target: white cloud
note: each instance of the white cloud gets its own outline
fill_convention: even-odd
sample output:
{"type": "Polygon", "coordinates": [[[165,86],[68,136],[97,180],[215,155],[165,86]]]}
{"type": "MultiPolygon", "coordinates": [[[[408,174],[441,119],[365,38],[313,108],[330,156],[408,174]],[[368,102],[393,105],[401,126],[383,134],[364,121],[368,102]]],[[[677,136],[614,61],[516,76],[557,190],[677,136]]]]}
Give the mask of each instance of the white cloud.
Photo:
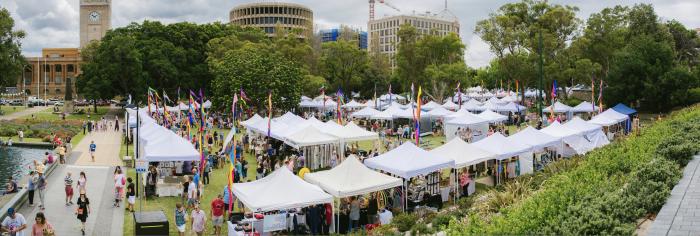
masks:
{"type": "MultiPolygon", "coordinates": [[[[78,16],[79,0],[4,0],[0,2],[0,7],[6,7],[15,19],[17,28],[27,31],[27,37],[22,41],[24,54],[28,56],[38,56],[42,48],[57,47],[77,47],[79,43],[78,16]]],[[[154,20],[170,23],[184,21],[203,23],[218,21],[227,22],[229,10],[238,4],[262,1],[260,0],[113,0],[112,13],[112,27],[121,27],[133,22],[141,22],[145,20],[154,20]]],[[[485,18],[504,4],[515,0],[448,0],[448,8],[460,19],[461,37],[467,45],[466,57],[468,65],[476,67],[487,65],[493,56],[489,51],[488,45],[472,33],[477,21],[485,18]]],[[[654,4],[657,12],[663,20],[676,19],[690,28],[700,27],[700,18],[696,17],[700,2],[696,0],[615,0],[601,1],[579,0],[552,0],[551,3],[576,5],[580,8],[578,16],[585,19],[592,13],[608,7],[620,4],[629,5],[642,2],[654,4]]],[[[336,27],[342,24],[365,29],[369,13],[367,0],[283,0],[305,5],[313,10],[316,28],[325,28],[336,27]]],[[[444,0],[385,0],[402,10],[399,12],[377,2],[376,7],[376,16],[381,17],[385,15],[406,14],[429,11],[438,12],[444,8],[444,0]]]]}

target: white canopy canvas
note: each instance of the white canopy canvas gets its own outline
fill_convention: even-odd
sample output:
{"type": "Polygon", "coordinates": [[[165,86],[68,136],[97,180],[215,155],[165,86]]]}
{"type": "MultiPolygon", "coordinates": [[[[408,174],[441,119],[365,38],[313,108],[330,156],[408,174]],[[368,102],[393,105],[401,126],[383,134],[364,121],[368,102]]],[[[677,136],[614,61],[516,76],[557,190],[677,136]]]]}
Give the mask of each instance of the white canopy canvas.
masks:
{"type": "Polygon", "coordinates": [[[547,147],[557,147],[561,146],[562,138],[555,137],[542,132],[530,126],[506,138],[515,143],[519,143],[527,145],[531,147],[531,151],[536,152],[542,150],[547,147]]]}
{"type": "Polygon", "coordinates": [[[325,95],[320,95],[316,97],[312,100],[316,101],[320,101],[322,102],[324,100],[332,100],[332,97],[325,95]]]}
{"type": "Polygon", "coordinates": [[[445,123],[449,124],[462,125],[466,126],[467,125],[473,125],[477,124],[488,123],[488,120],[483,119],[480,117],[470,112],[463,109],[462,109],[447,117],[448,119],[445,123]]]}
{"type": "Polygon", "coordinates": [[[366,107],[377,108],[378,105],[379,107],[379,102],[376,103],[376,105],[374,100],[367,100],[363,105],[366,107]]]}
{"type": "Polygon", "coordinates": [[[313,100],[309,97],[302,95],[300,100],[303,101],[310,101],[313,100]]]}
{"type": "Polygon", "coordinates": [[[493,97],[490,97],[485,103],[484,101],[484,105],[486,105],[490,103],[490,104],[497,105],[503,105],[507,103],[503,101],[502,101],[497,98],[492,96],[493,97]]]}
{"type": "Polygon", "coordinates": [[[474,99],[470,99],[470,100],[462,104],[462,109],[465,109],[469,111],[483,111],[485,108],[482,107],[483,103],[479,102],[474,99]]]}
{"type": "Polygon", "coordinates": [[[387,175],[371,170],[364,165],[353,155],[351,155],[333,169],[305,174],[304,179],[308,182],[318,186],[335,197],[341,198],[366,194],[402,185],[402,179],[387,175]]]}
{"type": "Polygon", "coordinates": [[[232,188],[233,194],[248,208],[255,212],[259,212],[297,208],[318,204],[332,203],[333,197],[325,192],[319,187],[304,181],[300,178],[296,176],[287,168],[279,168],[264,178],[251,182],[234,184],[232,188]]]}
{"type": "Polygon", "coordinates": [[[213,103],[209,100],[206,101],[202,104],[204,108],[211,108],[212,104],[213,103]]]}
{"type": "Polygon", "coordinates": [[[441,105],[433,101],[431,101],[425,104],[421,105],[421,109],[423,110],[430,111],[436,108],[441,107],[441,105]]]}
{"type": "Polygon", "coordinates": [[[368,118],[381,112],[369,106],[368,106],[364,108],[351,114],[350,117],[359,118],[368,118]]]}
{"type": "Polygon", "coordinates": [[[618,112],[613,109],[607,109],[607,110],[595,116],[590,120],[589,119],[588,123],[604,126],[609,126],[617,124],[625,121],[629,119],[629,116],[623,114],[618,112]]]}
{"type": "Polygon", "coordinates": [[[201,157],[200,153],[196,150],[190,142],[179,136],[171,132],[157,141],[149,141],[144,147],[144,158],[149,162],[172,161],[192,161],[199,160],[201,157]]]}
{"type": "Polygon", "coordinates": [[[513,102],[510,102],[504,105],[501,105],[496,108],[496,111],[501,112],[514,112],[512,113],[521,112],[525,112],[527,108],[524,106],[517,104],[513,102]]]}
{"type": "Polygon", "coordinates": [[[599,125],[589,123],[585,121],[578,117],[573,117],[572,119],[567,122],[563,124],[564,127],[577,131],[582,134],[588,134],[601,130],[601,126],[599,125]]]}
{"type": "Polygon", "coordinates": [[[589,141],[582,136],[580,132],[563,126],[563,125],[556,121],[548,126],[540,130],[540,131],[551,136],[562,138],[563,142],[567,144],[568,146],[561,145],[558,149],[560,153],[564,156],[570,156],[574,153],[579,154],[584,154],[589,151],[595,148],[594,144],[589,141]]]}
{"type": "Polygon", "coordinates": [[[482,97],[485,98],[490,98],[496,96],[492,93],[487,91],[486,93],[482,94],[482,97]]]}
{"type": "Polygon", "coordinates": [[[421,117],[425,116],[426,112],[415,109],[408,108],[408,109],[397,111],[399,112],[394,113],[393,117],[396,118],[403,118],[411,119],[415,116],[414,115],[419,113],[420,112],[421,117]]]}
{"type": "Polygon", "coordinates": [[[439,106],[435,108],[426,113],[427,116],[435,118],[442,118],[450,115],[455,113],[446,109],[441,106],[439,106]]]}
{"type": "Polygon", "coordinates": [[[459,106],[450,100],[449,100],[443,104],[442,107],[447,109],[450,110],[454,110],[458,109],[459,106]]]}
{"type": "Polygon", "coordinates": [[[485,110],[485,111],[477,115],[477,116],[481,118],[489,121],[489,123],[495,123],[502,122],[508,119],[508,117],[497,113],[490,110],[485,110]]]}
{"type": "Polygon", "coordinates": [[[496,159],[497,155],[488,151],[484,150],[466,142],[459,138],[453,138],[453,139],[439,147],[436,148],[430,151],[428,151],[436,156],[441,156],[446,157],[455,161],[455,167],[460,168],[480,163],[492,159],[496,159]]]}
{"type": "Polygon", "coordinates": [[[369,131],[363,128],[358,126],[354,123],[353,122],[349,122],[344,126],[343,127],[343,139],[347,141],[354,141],[371,140],[375,140],[379,138],[377,133],[369,131]]]}
{"type": "Polygon", "coordinates": [[[341,106],[342,108],[351,109],[357,109],[365,107],[366,105],[359,103],[354,100],[351,100],[351,101],[341,106]]]}
{"type": "MultiPolygon", "coordinates": [[[[571,111],[571,109],[573,108],[558,101],[553,104],[553,112],[556,113],[566,113],[571,111]]],[[[551,105],[541,110],[544,112],[551,112],[552,110],[552,105],[551,105]]]]}
{"type": "Polygon", "coordinates": [[[325,144],[336,143],[340,140],[336,137],[325,133],[321,131],[313,125],[309,125],[291,134],[288,134],[284,140],[285,143],[292,147],[296,148],[325,144]]]}
{"type": "Polygon", "coordinates": [[[571,109],[571,112],[578,113],[583,113],[594,112],[598,111],[599,107],[594,105],[587,101],[584,101],[579,104],[571,109]]]}
{"type": "Polygon", "coordinates": [[[372,119],[381,120],[391,120],[393,119],[395,114],[401,111],[402,111],[402,109],[396,106],[390,106],[385,110],[378,113],[369,117],[372,119]]]}
{"type": "Polygon", "coordinates": [[[381,95],[379,99],[383,101],[386,101],[390,99],[393,101],[402,101],[406,100],[406,98],[397,94],[383,94],[385,95],[381,95]]]}
{"type": "Polygon", "coordinates": [[[250,118],[246,120],[241,122],[242,125],[245,126],[251,125],[257,122],[263,118],[256,113],[250,118]]]}
{"type": "Polygon", "coordinates": [[[273,118],[273,121],[280,122],[284,123],[288,125],[296,125],[300,123],[305,121],[305,119],[296,115],[289,111],[287,112],[281,116],[276,118],[273,118]]]}
{"type": "Polygon", "coordinates": [[[523,144],[510,141],[506,137],[499,133],[495,133],[477,142],[473,143],[476,147],[486,150],[497,155],[496,159],[503,160],[511,157],[520,155],[531,151],[530,147],[523,144]]]}
{"type": "Polygon", "coordinates": [[[315,101],[309,100],[302,100],[301,102],[300,100],[299,106],[303,108],[312,108],[317,106],[317,103],[315,101]]]}
{"type": "Polygon", "coordinates": [[[424,175],[446,168],[450,168],[454,167],[454,160],[441,156],[434,155],[416,146],[411,142],[406,142],[398,147],[374,158],[365,159],[365,165],[372,169],[381,170],[403,178],[410,178],[420,175],[424,175]]]}

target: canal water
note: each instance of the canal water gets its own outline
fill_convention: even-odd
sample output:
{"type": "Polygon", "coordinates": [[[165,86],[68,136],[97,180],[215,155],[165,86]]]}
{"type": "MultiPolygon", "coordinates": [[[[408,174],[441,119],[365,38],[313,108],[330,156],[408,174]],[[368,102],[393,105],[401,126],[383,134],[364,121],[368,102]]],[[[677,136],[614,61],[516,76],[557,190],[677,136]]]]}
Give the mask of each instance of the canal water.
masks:
{"type": "MultiPolygon", "coordinates": [[[[4,191],[5,188],[8,181],[8,177],[11,176],[17,180],[28,174],[33,165],[33,160],[44,160],[45,152],[49,151],[48,149],[34,148],[0,146],[0,191],[4,191]]],[[[24,185],[27,183],[18,183],[19,187],[24,185]]]]}

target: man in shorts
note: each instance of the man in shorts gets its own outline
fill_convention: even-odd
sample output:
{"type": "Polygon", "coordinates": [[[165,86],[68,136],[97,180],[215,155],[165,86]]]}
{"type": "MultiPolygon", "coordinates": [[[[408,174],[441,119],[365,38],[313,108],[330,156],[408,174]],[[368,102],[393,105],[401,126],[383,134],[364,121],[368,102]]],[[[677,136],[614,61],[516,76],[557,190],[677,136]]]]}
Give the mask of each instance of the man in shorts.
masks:
{"type": "Polygon", "coordinates": [[[225,205],[221,194],[219,194],[211,203],[211,210],[212,208],[211,215],[212,221],[214,228],[214,234],[218,236],[222,235],[221,234],[221,230],[224,220],[224,209],[225,205]]]}
{"type": "Polygon", "coordinates": [[[89,150],[92,160],[92,162],[95,162],[95,157],[96,145],[93,140],[92,142],[91,140],[91,144],[89,146],[89,150]]]}
{"type": "Polygon", "coordinates": [[[64,145],[62,145],[58,147],[58,150],[59,160],[61,164],[65,164],[65,161],[66,149],[64,145]]]}
{"type": "Polygon", "coordinates": [[[185,235],[186,227],[186,221],[187,215],[186,211],[184,207],[181,203],[177,203],[176,205],[175,214],[175,222],[176,226],[179,236],[183,236],[185,235]]]}
{"type": "Polygon", "coordinates": [[[191,213],[191,227],[193,232],[198,236],[203,236],[205,230],[206,222],[206,216],[205,212],[201,210],[199,204],[195,204],[194,209],[191,213]]]}
{"type": "Polygon", "coordinates": [[[187,195],[187,204],[188,209],[194,207],[194,206],[196,203],[197,193],[197,189],[195,184],[191,177],[190,178],[187,195]]]}

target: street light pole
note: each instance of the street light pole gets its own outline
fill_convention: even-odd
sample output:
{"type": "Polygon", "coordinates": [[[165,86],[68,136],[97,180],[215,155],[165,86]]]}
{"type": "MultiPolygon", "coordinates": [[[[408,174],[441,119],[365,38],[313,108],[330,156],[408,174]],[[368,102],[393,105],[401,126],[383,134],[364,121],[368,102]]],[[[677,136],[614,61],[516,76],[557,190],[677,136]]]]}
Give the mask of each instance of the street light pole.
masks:
{"type": "Polygon", "coordinates": [[[544,77],[543,66],[543,45],[542,32],[540,29],[538,38],[539,44],[539,77],[538,100],[538,109],[540,120],[543,116],[542,115],[542,106],[543,101],[542,97],[543,93],[543,81],[544,77]]]}

